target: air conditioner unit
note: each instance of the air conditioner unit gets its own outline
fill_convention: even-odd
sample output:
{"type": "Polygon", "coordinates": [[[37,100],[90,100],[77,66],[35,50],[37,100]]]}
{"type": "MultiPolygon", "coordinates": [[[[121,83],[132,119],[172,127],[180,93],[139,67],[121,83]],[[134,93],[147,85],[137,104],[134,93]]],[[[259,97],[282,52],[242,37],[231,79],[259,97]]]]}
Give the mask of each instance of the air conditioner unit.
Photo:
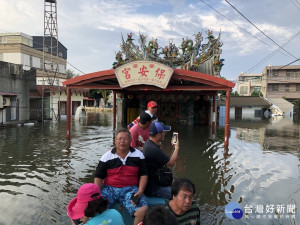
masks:
{"type": "Polygon", "coordinates": [[[0,108],[3,108],[3,97],[4,96],[0,95],[0,108]]]}
{"type": "Polygon", "coordinates": [[[3,107],[8,106],[12,105],[11,104],[10,98],[8,97],[3,97],[3,107]]]}

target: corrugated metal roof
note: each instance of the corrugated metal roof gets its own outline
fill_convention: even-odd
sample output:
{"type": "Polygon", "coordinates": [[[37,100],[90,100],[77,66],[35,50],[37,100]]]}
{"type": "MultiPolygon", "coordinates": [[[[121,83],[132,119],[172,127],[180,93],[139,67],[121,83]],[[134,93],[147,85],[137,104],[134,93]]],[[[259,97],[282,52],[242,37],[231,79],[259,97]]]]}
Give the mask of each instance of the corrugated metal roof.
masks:
{"type": "Polygon", "coordinates": [[[266,99],[270,101],[270,102],[276,106],[285,113],[290,111],[294,106],[293,104],[282,98],[268,98],[266,99]]]}
{"type": "Polygon", "coordinates": [[[230,101],[230,106],[233,107],[241,107],[254,106],[269,107],[271,104],[267,101],[264,99],[260,97],[254,96],[231,96],[230,101]]]}

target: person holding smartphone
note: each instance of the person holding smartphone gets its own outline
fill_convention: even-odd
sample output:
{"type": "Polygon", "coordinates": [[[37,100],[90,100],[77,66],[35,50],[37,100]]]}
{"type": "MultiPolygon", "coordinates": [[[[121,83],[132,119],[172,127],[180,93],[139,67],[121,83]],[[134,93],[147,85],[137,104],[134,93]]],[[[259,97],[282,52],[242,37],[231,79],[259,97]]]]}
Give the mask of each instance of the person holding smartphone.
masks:
{"type": "Polygon", "coordinates": [[[175,136],[171,143],[173,144],[174,150],[171,156],[166,155],[161,148],[160,142],[164,142],[166,132],[171,130],[171,126],[166,126],[159,121],[155,121],[150,125],[149,132],[149,137],[148,141],[144,144],[143,151],[145,158],[147,166],[148,172],[148,182],[145,191],[145,195],[152,197],[157,197],[170,199],[172,198],[171,193],[171,186],[162,186],[158,183],[156,178],[158,169],[164,166],[170,167],[174,166],[178,157],[179,147],[179,143],[178,132],[175,136]]]}

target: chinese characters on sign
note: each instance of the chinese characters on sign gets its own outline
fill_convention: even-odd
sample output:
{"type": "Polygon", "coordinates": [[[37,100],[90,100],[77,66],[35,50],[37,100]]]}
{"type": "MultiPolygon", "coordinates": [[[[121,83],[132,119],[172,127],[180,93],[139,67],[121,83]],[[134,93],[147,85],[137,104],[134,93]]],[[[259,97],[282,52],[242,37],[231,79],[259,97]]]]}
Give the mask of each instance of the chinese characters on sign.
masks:
{"type": "Polygon", "coordinates": [[[247,204],[244,208],[245,218],[248,219],[288,219],[295,218],[296,209],[296,205],[294,204],[285,204],[287,205],[281,204],[276,204],[278,205],[273,204],[261,205],[262,204],[254,205],[249,205],[247,204]]]}
{"type": "Polygon", "coordinates": [[[164,89],[166,88],[173,73],[173,69],[163,64],[151,61],[135,61],[130,63],[126,64],[115,69],[115,73],[117,77],[120,87],[123,88],[133,85],[153,85],[164,89]]]}

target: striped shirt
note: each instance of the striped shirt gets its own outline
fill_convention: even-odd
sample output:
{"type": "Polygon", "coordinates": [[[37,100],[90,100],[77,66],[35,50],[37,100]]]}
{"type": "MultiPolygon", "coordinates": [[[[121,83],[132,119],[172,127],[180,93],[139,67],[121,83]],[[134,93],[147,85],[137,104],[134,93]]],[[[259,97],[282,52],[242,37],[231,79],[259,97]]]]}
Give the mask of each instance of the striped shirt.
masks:
{"type": "Polygon", "coordinates": [[[169,201],[166,205],[166,208],[170,210],[176,217],[179,223],[179,225],[200,225],[200,210],[199,205],[195,202],[197,201],[193,201],[192,204],[191,208],[183,214],[181,215],[177,215],[172,209],[169,204],[169,201]]]}
{"type": "Polygon", "coordinates": [[[144,156],[142,152],[131,147],[130,146],[130,150],[128,154],[124,160],[116,153],[116,148],[114,148],[110,151],[106,152],[101,158],[97,167],[95,174],[96,178],[104,179],[104,184],[114,187],[118,187],[118,188],[130,186],[139,186],[139,177],[142,176],[147,175],[147,168],[144,156]]]}

